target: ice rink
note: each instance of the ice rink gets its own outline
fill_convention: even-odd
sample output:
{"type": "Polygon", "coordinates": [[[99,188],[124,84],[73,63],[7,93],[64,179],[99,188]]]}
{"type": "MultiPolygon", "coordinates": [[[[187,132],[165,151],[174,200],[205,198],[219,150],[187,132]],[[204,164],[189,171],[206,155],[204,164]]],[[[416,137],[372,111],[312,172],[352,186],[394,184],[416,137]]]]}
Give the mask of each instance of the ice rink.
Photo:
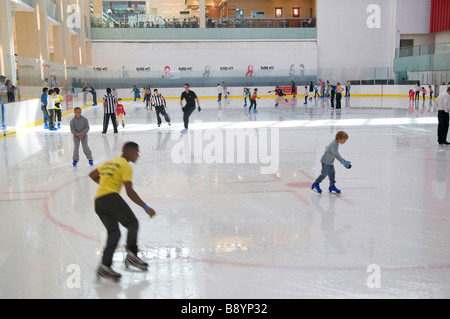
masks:
{"type": "Polygon", "coordinates": [[[72,167],[73,143],[68,124],[73,115],[64,117],[61,130],[52,133],[40,126],[0,140],[0,225],[0,298],[239,298],[450,298],[450,187],[448,173],[450,149],[437,145],[437,113],[428,100],[412,104],[405,98],[353,97],[343,101],[342,111],[330,110],[328,99],[319,99],[304,105],[304,98],[291,99],[274,109],[274,98],[258,99],[258,113],[248,113],[240,97],[219,103],[215,100],[200,99],[202,111],[192,113],[189,132],[181,136],[182,116],[178,99],[167,100],[173,124],[170,128],[163,120],[162,128],[157,129],[155,112],[146,109],[142,101],[125,101],[126,126],[115,136],[110,125],[107,135],[101,135],[103,112],[101,104],[82,110],[90,122],[89,144],[94,155],[94,167],[90,167],[81,149],[79,167],[72,167]],[[151,219],[122,193],[140,221],[139,244],[142,258],[149,263],[148,273],[125,269],[124,264],[126,230],[122,228],[122,238],[112,268],[122,274],[121,282],[96,281],[96,273],[106,236],[104,228],[94,211],[94,196],[98,186],[88,178],[89,172],[108,159],[119,155],[125,141],[136,141],[140,146],[140,158],[134,166],[134,185],[137,192],[158,214],[151,219]],[[346,131],[350,138],[339,150],[343,157],[353,163],[350,171],[335,161],[337,186],[343,194],[328,194],[328,179],[322,183],[323,195],[309,189],[320,172],[320,158],[338,130],[346,131]]]}

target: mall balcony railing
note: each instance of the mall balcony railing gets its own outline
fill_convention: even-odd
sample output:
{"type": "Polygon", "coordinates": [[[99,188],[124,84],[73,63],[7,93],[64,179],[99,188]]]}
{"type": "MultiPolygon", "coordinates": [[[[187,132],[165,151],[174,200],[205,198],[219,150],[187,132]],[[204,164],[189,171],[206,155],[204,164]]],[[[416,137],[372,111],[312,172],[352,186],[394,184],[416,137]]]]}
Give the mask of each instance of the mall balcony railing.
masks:
{"type": "Polygon", "coordinates": [[[434,55],[434,54],[443,55],[450,54],[450,43],[444,44],[433,44],[416,46],[397,48],[395,56],[397,58],[409,57],[413,56],[434,55]]]}
{"type": "Polygon", "coordinates": [[[409,84],[419,80],[422,83],[429,83],[437,85],[443,82],[447,83],[450,76],[450,43],[445,43],[443,44],[435,44],[398,48],[395,55],[393,69],[396,74],[398,83],[403,84],[409,84]]]}
{"type": "MultiPolygon", "coordinates": [[[[137,14],[135,15],[129,15],[125,17],[120,17],[120,15],[111,15],[110,19],[106,19],[92,16],[91,23],[91,28],[199,28],[199,18],[189,18],[181,19],[175,18],[167,19],[159,17],[150,16],[145,14],[137,14]]],[[[216,18],[218,19],[207,18],[205,27],[208,28],[316,28],[316,19],[310,18],[223,18],[216,18]]]]}

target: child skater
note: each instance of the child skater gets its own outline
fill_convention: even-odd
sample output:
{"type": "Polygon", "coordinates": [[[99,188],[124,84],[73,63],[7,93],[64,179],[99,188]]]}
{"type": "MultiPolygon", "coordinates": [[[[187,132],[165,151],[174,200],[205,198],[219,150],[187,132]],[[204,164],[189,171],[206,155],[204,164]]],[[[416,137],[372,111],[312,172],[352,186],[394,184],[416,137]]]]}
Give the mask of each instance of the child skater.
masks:
{"type": "Polygon", "coordinates": [[[51,89],[48,91],[47,104],[48,119],[49,125],[49,130],[57,130],[57,127],[56,129],[54,121],[55,119],[55,104],[58,98],[56,96],[56,92],[52,89],[51,89]]]}
{"type": "Polygon", "coordinates": [[[140,100],[140,89],[136,87],[138,86],[134,85],[132,90],[131,93],[134,93],[134,101],[136,101],[136,99],[140,100]]]}
{"type": "Polygon", "coordinates": [[[244,89],[244,107],[248,106],[247,105],[247,97],[250,101],[251,95],[250,90],[246,87],[244,89]]]}
{"type": "Polygon", "coordinates": [[[430,84],[428,87],[430,96],[430,100],[434,99],[433,98],[433,90],[430,84]]]}
{"type": "Polygon", "coordinates": [[[48,129],[50,128],[48,122],[48,113],[47,109],[48,99],[48,93],[49,89],[46,87],[41,91],[43,92],[41,96],[41,110],[43,113],[44,129],[48,129]]]}
{"type": "Polygon", "coordinates": [[[425,88],[423,87],[422,86],[421,92],[423,95],[423,101],[425,101],[425,97],[427,92],[425,88]]]}
{"type": "Polygon", "coordinates": [[[255,88],[253,93],[250,98],[250,102],[249,113],[251,112],[252,106],[254,106],[254,113],[257,113],[256,107],[257,107],[256,99],[259,99],[258,95],[257,97],[258,90],[259,89],[255,88]]]}
{"type": "Polygon", "coordinates": [[[333,163],[335,159],[336,159],[348,169],[352,168],[351,167],[351,162],[347,161],[341,157],[338,151],[339,144],[344,144],[348,139],[348,134],[343,131],[339,131],[336,135],[334,140],[327,146],[325,152],[321,158],[322,170],[320,175],[312,185],[312,189],[317,191],[319,193],[323,193],[319,185],[324,179],[328,176],[330,183],[329,192],[341,193],[341,191],[335,187],[335,171],[333,163]]]}
{"type": "Polygon", "coordinates": [[[75,107],[74,112],[75,116],[70,122],[70,128],[73,135],[74,146],[73,157],[73,166],[76,167],[79,160],[79,146],[81,141],[84,154],[85,154],[91,166],[93,165],[93,160],[92,153],[88,145],[88,138],[87,134],[90,128],[87,118],[82,116],[82,111],[80,107],[75,107]]]}
{"type": "Polygon", "coordinates": [[[304,92],[305,100],[304,104],[306,105],[307,104],[308,96],[308,87],[307,86],[303,87],[305,88],[305,94],[304,92]]]}
{"type": "Polygon", "coordinates": [[[410,103],[412,100],[413,102],[415,98],[415,94],[414,90],[410,89],[409,92],[410,103]]]}
{"type": "Polygon", "coordinates": [[[331,90],[330,93],[330,98],[331,108],[334,108],[335,91],[335,89],[333,85],[330,85],[331,90]]]}
{"type": "Polygon", "coordinates": [[[122,122],[122,126],[124,129],[125,125],[124,120],[124,115],[126,115],[123,104],[121,102],[122,100],[123,99],[119,98],[116,110],[117,118],[117,126],[118,126],[120,121],[122,122]]]}
{"type": "Polygon", "coordinates": [[[57,99],[55,102],[55,107],[54,107],[57,120],[58,124],[57,125],[58,129],[61,129],[62,114],[61,105],[63,98],[60,93],[60,89],[59,88],[55,88],[54,90],[56,93],[57,99]]]}
{"type": "Polygon", "coordinates": [[[314,86],[314,96],[315,100],[319,95],[320,98],[319,91],[318,93],[319,87],[318,86],[314,86]]]}
{"type": "MultiPolygon", "coordinates": [[[[282,98],[283,99],[284,94],[282,90],[278,87],[280,86],[276,86],[275,90],[273,91],[268,91],[268,93],[274,92],[278,95],[277,96],[275,107],[277,108],[279,104],[279,102],[282,98]]],[[[285,102],[287,103],[288,101],[285,97],[285,102]]]]}

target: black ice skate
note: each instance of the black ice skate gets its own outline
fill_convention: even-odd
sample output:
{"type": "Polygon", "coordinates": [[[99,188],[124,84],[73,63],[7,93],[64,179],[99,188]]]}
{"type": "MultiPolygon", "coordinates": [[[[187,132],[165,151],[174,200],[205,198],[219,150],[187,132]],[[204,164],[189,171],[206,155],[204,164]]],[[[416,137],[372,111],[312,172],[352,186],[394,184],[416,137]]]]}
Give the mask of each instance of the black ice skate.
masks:
{"type": "Polygon", "coordinates": [[[138,257],[133,253],[131,251],[127,250],[128,253],[125,260],[125,266],[128,270],[129,266],[133,266],[137,268],[142,271],[147,271],[148,265],[148,264],[138,257]]]}
{"type": "Polygon", "coordinates": [[[105,266],[106,265],[101,264],[98,269],[97,274],[97,279],[99,282],[100,278],[102,278],[109,279],[117,282],[121,278],[121,274],[116,272],[109,267],[105,266]]]}

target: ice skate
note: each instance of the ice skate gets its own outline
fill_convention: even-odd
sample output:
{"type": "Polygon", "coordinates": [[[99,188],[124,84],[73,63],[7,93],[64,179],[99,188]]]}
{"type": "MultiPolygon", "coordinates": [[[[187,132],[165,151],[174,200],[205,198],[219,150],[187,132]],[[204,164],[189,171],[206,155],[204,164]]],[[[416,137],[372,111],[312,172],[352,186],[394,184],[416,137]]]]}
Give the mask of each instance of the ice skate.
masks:
{"type": "Polygon", "coordinates": [[[77,161],[73,161],[72,165],[75,167],[77,166],[77,161]]]}
{"type": "Polygon", "coordinates": [[[101,264],[98,269],[97,272],[97,279],[99,282],[100,278],[110,279],[116,282],[121,278],[121,274],[116,272],[109,267],[105,266],[106,265],[101,264]]]}
{"type": "Polygon", "coordinates": [[[92,166],[94,165],[93,160],[89,160],[89,165],[92,166]]]}
{"type": "Polygon", "coordinates": [[[320,184],[314,183],[313,182],[311,189],[317,191],[320,195],[322,192],[322,191],[319,185],[320,184]]]}
{"type": "Polygon", "coordinates": [[[147,271],[148,265],[148,264],[138,257],[133,253],[127,249],[128,253],[125,260],[125,266],[128,270],[129,266],[133,266],[137,268],[142,271],[147,271]]]}
{"type": "Polygon", "coordinates": [[[340,192],[342,191],[338,189],[334,186],[330,186],[329,189],[329,191],[330,193],[334,192],[338,194],[342,193],[340,192]]]}

